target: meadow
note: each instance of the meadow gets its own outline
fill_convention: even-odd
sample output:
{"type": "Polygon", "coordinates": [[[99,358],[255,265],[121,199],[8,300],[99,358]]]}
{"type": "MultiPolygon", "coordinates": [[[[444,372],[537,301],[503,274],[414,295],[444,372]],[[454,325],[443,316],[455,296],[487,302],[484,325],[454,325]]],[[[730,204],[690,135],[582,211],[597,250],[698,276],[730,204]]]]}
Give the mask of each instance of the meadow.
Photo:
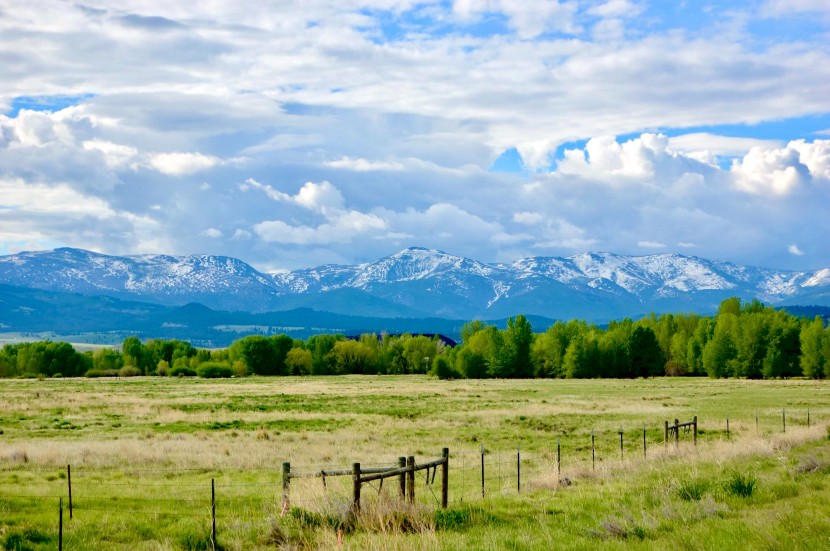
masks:
{"type": "Polygon", "coordinates": [[[58,541],[60,500],[63,504],[63,549],[210,549],[215,509],[217,549],[668,549],[816,549],[830,546],[830,384],[824,381],[675,378],[624,380],[443,380],[411,376],[261,377],[215,380],[164,378],[3,380],[0,384],[0,544],[9,549],[56,549],[58,541]],[[292,472],[313,474],[326,469],[396,465],[400,456],[416,455],[418,463],[439,458],[443,447],[450,448],[449,509],[439,509],[435,482],[419,473],[414,504],[399,501],[395,481],[365,487],[360,514],[352,513],[350,477],[292,479],[289,507],[283,507],[282,464],[290,461],[292,472]],[[700,428],[697,445],[682,431],[678,443],[664,444],[664,421],[690,420],[697,415],[700,428]],[[70,479],[73,505],[71,520],[68,511],[70,479]],[[482,498],[481,456],[486,463],[482,498]]]}

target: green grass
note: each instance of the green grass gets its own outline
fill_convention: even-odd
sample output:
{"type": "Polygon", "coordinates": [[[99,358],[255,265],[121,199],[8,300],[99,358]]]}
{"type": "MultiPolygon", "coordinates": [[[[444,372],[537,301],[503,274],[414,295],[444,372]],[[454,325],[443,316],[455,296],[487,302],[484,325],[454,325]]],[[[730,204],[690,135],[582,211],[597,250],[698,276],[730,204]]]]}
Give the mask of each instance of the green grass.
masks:
{"type": "Polygon", "coordinates": [[[186,380],[175,378],[12,380],[0,383],[0,549],[56,549],[59,498],[64,500],[64,549],[211,549],[211,479],[215,483],[218,541],[223,549],[337,549],[337,528],[343,528],[345,549],[820,549],[830,543],[830,384],[820,381],[747,381],[687,379],[556,381],[442,381],[416,376],[329,377],[186,380]],[[351,514],[351,479],[343,476],[291,480],[291,507],[282,513],[281,466],[287,460],[296,474],[361,465],[396,465],[400,456],[415,455],[420,462],[438,458],[443,447],[450,448],[450,507],[445,512],[435,506],[440,485],[417,477],[415,504],[402,506],[396,496],[396,479],[363,487],[361,515],[351,514]],[[701,427],[697,448],[690,434],[681,434],[679,444],[663,445],[663,421],[688,421],[696,414],[701,427]],[[72,464],[73,520],[68,519],[68,464],[72,464]],[[485,499],[481,497],[480,448],[485,451],[485,499]],[[522,493],[517,493],[516,460],[521,451],[522,493]],[[557,472],[557,441],[561,451],[561,474],[557,472]],[[591,460],[591,430],[595,434],[594,464],[591,460]],[[783,434],[782,409],[787,414],[787,432],[783,434]],[[726,441],[726,417],[730,419],[730,440],[726,441]]]}

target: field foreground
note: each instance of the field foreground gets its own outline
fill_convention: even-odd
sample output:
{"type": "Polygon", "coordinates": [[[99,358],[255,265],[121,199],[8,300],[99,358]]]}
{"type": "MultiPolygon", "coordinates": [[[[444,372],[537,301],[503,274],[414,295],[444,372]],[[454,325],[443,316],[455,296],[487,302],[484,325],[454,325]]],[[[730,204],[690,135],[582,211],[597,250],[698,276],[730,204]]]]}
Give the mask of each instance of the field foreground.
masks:
{"type": "Polygon", "coordinates": [[[214,518],[217,549],[338,549],[338,529],[345,549],[551,549],[555,548],[814,549],[830,547],[830,383],[811,381],[750,381],[664,378],[649,380],[485,380],[443,381],[417,376],[350,377],[254,378],[215,381],[158,378],[10,380],[0,383],[0,544],[9,549],[56,549],[59,536],[59,506],[63,500],[63,549],[211,549],[214,518]],[[351,477],[291,479],[290,505],[283,507],[282,466],[289,461],[292,473],[313,474],[325,470],[397,465],[399,457],[414,455],[419,463],[439,458],[443,447],[449,448],[449,509],[439,511],[440,484],[421,471],[415,484],[416,502],[404,505],[397,497],[397,478],[364,486],[360,515],[353,515],[351,477]],[[677,442],[664,445],[664,421],[687,420],[699,419],[698,441],[681,429],[677,442]],[[74,509],[69,519],[69,488],[74,509]]]}

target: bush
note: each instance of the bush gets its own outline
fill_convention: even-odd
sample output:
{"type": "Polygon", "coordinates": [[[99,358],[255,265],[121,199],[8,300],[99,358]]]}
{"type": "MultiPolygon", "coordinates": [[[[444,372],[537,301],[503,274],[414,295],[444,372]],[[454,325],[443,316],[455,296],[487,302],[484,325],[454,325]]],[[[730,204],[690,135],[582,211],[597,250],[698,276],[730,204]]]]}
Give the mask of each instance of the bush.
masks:
{"type": "Polygon", "coordinates": [[[435,359],[430,373],[440,379],[455,379],[460,378],[460,373],[456,371],[449,360],[442,356],[435,357],[435,359]]]}
{"type": "Polygon", "coordinates": [[[233,376],[234,372],[232,368],[226,364],[217,362],[207,362],[200,365],[197,369],[198,376],[204,378],[229,378],[233,376]]]}
{"type": "Polygon", "coordinates": [[[118,375],[120,377],[132,377],[141,375],[141,371],[137,367],[133,366],[124,366],[119,370],[118,375]]]}
{"type": "Polygon", "coordinates": [[[729,494],[744,497],[751,497],[756,488],[757,482],[755,478],[752,474],[744,474],[736,471],[731,473],[730,477],[723,483],[724,490],[729,494]]]}
{"type": "Polygon", "coordinates": [[[173,368],[170,372],[170,376],[177,377],[189,377],[196,376],[198,372],[188,367],[181,366],[173,368]]]}
{"type": "Polygon", "coordinates": [[[677,493],[680,498],[686,501],[700,501],[708,489],[708,485],[702,481],[683,481],[678,488],[677,493]]]}
{"type": "Polygon", "coordinates": [[[119,371],[114,369],[90,369],[85,373],[85,377],[91,378],[108,377],[119,377],[119,371]]]}

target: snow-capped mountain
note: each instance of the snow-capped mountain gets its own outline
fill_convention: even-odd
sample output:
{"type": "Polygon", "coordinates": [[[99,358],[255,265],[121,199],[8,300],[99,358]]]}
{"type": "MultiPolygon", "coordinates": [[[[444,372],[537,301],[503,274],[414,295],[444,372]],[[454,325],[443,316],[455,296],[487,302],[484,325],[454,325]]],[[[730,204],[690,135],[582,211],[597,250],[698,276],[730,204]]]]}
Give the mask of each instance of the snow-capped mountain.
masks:
{"type": "Polygon", "coordinates": [[[750,267],[673,254],[634,257],[604,253],[588,253],[567,257],[535,257],[522,259],[510,264],[489,264],[435,250],[413,247],[379,260],[352,266],[330,265],[278,274],[263,274],[242,261],[227,257],[202,255],[177,257],[157,255],[118,257],[74,249],[22,253],[0,257],[0,283],[53,291],[66,291],[175,305],[198,302],[215,309],[261,311],[308,307],[318,310],[390,317],[439,317],[460,319],[504,317],[520,313],[557,318],[602,320],[667,311],[712,312],[723,299],[734,295],[746,300],[757,298],[766,303],[830,305],[830,268],[806,273],[750,267]]]}

